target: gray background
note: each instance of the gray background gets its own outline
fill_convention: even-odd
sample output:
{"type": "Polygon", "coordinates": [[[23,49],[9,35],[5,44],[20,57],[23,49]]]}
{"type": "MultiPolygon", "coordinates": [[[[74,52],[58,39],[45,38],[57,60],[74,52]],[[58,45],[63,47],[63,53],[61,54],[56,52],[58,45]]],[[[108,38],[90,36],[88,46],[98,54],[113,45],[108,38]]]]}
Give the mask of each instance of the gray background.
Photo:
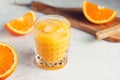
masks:
{"type": "MultiPolygon", "coordinates": [[[[4,28],[4,24],[9,21],[16,18],[29,11],[30,11],[30,8],[22,6],[19,6],[13,5],[14,0],[0,0],[0,41],[6,42],[12,45],[16,50],[18,54],[19,58],[19,62],[17,68],[13,74],[6,80],[120,80],[120,43],[113,43],[102,40],[97,40],[91,35],[82,31],[72,28],[71,39],[69,51],[69,61],[68,63],[63,69],[55,71],[47,71],[43,70],[38,67],[33,63],[34,59],[34,41],[33,32],[30,33],[24,36],[16,36],[11,34],[7,31],[4,28]]],[[[56,6],[59,7],[81,7],[84,0],[41,0],[41,1],[50,5],[56,6]]],[[[93,2],[98,3],[107,7],[114,9],[118,12],[118,15],[116,16],[120,17],[120,9],[119,11],[120,5],[120,0],[92,0],[93,2]]],[[[33,0],[19,0],[20,3],[28,3],[32,1],[33,0]]],[[[36,17],[40,16],[44,15],[44,14],[36,12],[36,17]]]]}

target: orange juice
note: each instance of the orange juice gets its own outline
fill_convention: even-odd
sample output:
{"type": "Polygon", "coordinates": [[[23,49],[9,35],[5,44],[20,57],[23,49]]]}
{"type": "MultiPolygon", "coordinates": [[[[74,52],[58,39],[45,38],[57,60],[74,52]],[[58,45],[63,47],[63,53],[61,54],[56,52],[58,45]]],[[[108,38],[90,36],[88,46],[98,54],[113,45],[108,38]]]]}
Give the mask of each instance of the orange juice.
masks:
{"type": "Polygon", "coordinates": [[[50,15],[43,17],[39,20],[36,22],[35,27],[35,40],[36,48],[36,52],[38,55],[39,62],[38,60],[37,64],[44,69],[54,70],[57,69],[64,67],[67,62],[68,46],[69,46],[70,36],[70,25],[69,21],[65,18],[60,16],[50,15]]]}

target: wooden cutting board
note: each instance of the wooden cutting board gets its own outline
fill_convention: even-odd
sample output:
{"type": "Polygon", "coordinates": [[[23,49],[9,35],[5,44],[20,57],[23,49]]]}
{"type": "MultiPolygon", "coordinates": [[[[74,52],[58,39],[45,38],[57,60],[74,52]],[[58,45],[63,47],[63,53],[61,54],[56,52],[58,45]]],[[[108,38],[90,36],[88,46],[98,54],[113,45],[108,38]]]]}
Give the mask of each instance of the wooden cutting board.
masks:
{"type": "MultiPolygon", "coordinates": [[[[85,17],[82,12],[80,8],[76,9],[78,8],[74,9],[66,9],[68,10],[61,8],[56,8],[39,2],[32,2],[31,7],[33,10],[42,12],[46,14],[52,14],[56,15],[55,14],[63,16],[68,18],[70,21],[72,25],[72,26],[76,28],[84,31],[90,33],[95,36],[97,31],[104,30],[104,29],[113,27],[117,25],[120,25],[120,18],[117,18],[117,17],[112,21],[108,23],[100,25],[97,25],[89,22],[85,17]]],[[[115,34],[110,36],[111,37],[106,38],[105,40],[113,42],[120,42],[120,32],[116,33],[115,34]]]]}

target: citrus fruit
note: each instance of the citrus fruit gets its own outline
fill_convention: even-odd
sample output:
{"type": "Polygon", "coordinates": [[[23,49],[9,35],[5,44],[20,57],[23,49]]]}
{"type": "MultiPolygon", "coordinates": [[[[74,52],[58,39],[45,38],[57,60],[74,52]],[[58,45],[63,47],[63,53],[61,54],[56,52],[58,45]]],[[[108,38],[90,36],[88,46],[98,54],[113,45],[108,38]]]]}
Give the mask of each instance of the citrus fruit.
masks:
{"type": "Polygon", "coordinates": [[[105,7],[102,7],[98,5],[91,2],[84,1],[83,6],[83,12],[86,18],[91,22],[97,24],[101,24],[106,23],[112,21],[116,16],[117,11],[116,13],[116,11],[105,7]]]}
{"type": "Polygon", "coordinates": [[[18,35],[23,35],[28,33],[34,29],[34,28],[33,24],[34,25],[35,18],[36,20],[35,15],[33,11],[30,11],[28,12],[21,17],[14,20],[12,20],[8,22],[5,24],[5,28],[12,33],[18,35]]]}
{"type": "Polygon", "coordinates": [[[0,80],[4,80],[5,79],[12,74],[15,69],[18,62],[18,58],[16,52],[13,48],[13,47],[8,44],[1,42],[0,43],[0,80]]]}

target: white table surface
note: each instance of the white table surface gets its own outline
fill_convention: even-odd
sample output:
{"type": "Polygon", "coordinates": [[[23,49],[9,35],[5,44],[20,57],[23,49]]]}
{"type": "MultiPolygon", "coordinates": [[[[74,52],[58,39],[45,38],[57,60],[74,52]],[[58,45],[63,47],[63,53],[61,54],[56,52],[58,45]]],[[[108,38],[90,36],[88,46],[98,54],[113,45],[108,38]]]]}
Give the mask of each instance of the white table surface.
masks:
{"type": "MultiPolygon", "coordinates": [[[[30,8],[26,7],[22,7],[14,5],[12,5],[12,4],[14,0],[0,0],[0,41],[8,43],[12,45],[16,50],[18,54],[19,58],[19,62],[15,71],[7,80],[120,80],[120,43],[113,43],[102,40],[97,40],[91,35],[85,32],[72,28],[71,39],[69,51],[69,60],[67,65],[63,68],[59,70],[53,71],[49,71],[43,70],[38,67],[33,63],[34,55],[34,45],[33,32],[30,33],[24,36],[15,36],[11,34],[7,31],[3,27],[6,22],[10,20],[14,19],[20,16],[28,11],[30,11],[30,8]]],[[[48,4],[61,7],[61,6],[68,7],[73,6],[71,7],[76,7],[76,6],[80,7],[83,1],[84,0],[40,0],[47,3],[49,3],[48,4]]],[[[91,0],[98,3],[114,9],[118,11],[119,14],[120,10],[119,12],[120,5],[120,1],[118,0],[91,0]]],[[[36,11],[36,16],[40,16],[44,14],[38,13],[36,11]]],[[[21,1],[26,1],[24,0],[18,0],[21,1]]],[[[117,15],[120,16],[120,14],[117,15]]]]}

